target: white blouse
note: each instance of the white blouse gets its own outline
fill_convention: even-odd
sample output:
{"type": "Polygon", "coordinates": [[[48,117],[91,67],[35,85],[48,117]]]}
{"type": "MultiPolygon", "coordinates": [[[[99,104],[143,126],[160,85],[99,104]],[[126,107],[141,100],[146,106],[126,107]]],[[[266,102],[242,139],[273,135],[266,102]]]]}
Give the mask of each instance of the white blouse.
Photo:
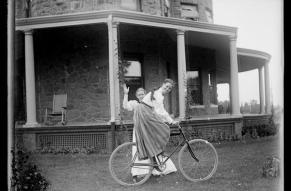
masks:
{"type": "Polygon", "coordinates": [[[142,101],[150,106],[152,106],[157,114],[162,117],[163,122],[173,123],[173,120],[170,116],[168,112],[165,110],[164,105],[164,96],[162,94],[162,89],[160,88],[154,92],[154,100],[151,100],[151,92],[150,92],[144,97],[142,101]]]}

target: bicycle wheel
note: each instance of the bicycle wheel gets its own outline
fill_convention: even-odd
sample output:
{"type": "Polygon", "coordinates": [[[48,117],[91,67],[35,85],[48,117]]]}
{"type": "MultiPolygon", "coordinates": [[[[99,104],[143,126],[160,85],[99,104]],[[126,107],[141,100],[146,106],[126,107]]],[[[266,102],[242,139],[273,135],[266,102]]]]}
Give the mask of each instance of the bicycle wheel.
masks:
{"type": "Polygon", "coordinates": [[[192,157],[187,145],[186,143],[179,152],[178,161],[180,170],[185,178],[193,182],[203,181],[208,179],[212,177],[212,176],[215,172],[217,168],[218,162],[218,156],[216,150],[212,144],[205,140],[201,139],[195,139],[197,140],[193,140],[189,141],[189,144],[194,154],[199,161],[198,162],[192,157]]]}
{"type": "Polygon", "coordinates": [[[110,173],[114,180],[118,182],[120,184],[126,186],[131,186],[140,185],[147,181],[151,175],[152,169],[153,169],[152,165],[152,161],[148,159],[147,161],[138,161],[136,150],[136,144],[133,142],[128,142],[118,146],[112,153],[109,160],[109,169],[110,173]],[[138,170],[138,175],[134,181],[133,176],[133,175],[137,173],[138,170]],[[133,164],[135,160],[136,163],[142,164],[138,166],[137,166],[133,164]],[[141,165],[145,163],[147,163],[147,165],[141,165]]]}

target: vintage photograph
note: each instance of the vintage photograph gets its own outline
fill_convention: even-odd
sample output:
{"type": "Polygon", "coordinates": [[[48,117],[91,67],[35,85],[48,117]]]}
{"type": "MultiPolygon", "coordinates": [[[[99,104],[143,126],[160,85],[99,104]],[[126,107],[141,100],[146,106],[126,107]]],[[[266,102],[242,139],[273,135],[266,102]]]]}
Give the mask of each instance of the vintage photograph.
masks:
{"type": "Polygon", "coordinates": [[[283,6],[283,0],[10,0],[8,4],[7,38],[8,118],[8,189],[19,191],[130,191],[134,190],[145,191],[192,191],[284,191],[284,166],[283,139],[284,135],[283,80],[284,75],[283,6]]]}

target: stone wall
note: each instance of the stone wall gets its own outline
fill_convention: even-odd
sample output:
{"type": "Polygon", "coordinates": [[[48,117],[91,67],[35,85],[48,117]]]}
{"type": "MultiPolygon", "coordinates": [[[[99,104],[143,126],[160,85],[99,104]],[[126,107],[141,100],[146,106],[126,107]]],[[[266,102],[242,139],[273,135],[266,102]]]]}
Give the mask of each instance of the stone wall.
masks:
{"type": "Polygon", "coordinates": [[[53,99],[53,95],[65,93],[68,95],[68,109],[67,118],[69,122],[90,122],[107,121],[109,118],[109,104],[108,59],[108,52],[106,34],[92,29],[79,27],[81,28],[75,28],[40,31],[34,35],[35,45],[36,79],[37,103],[38,121],[43,121],[44,112],[46,107],[52,108],[53,99]]]}
{"type": "Polygon", "coordinates": [[[157,15],[161,16],[162,14],[162,8],[161,1],[159,0],[144,0],[146,1],[142,1],[142,10],[145,14],[146,13],[153,15],[157,15]]]}
{"type": "MultiPolygon", "coordinates": [[[[70,13],[86,11],[102,10],[115,9],[124,9],[120,5],[120,0],[106,0],[102,1],[94,0],[31,0],[30,5],[26,5],[25,0],[16,0],[16,18],[22,18],[27,17],[26,13],[27,7],[30,7],[28,11],[31,17],[51,15],[67,14],[70,13]]],[[[207,8],[212,10],[212,0],[170,0],[170,12],[169,16],[179,18],[181,17],[181,1],[186,2],[192,2],[197,3],[200,17],[199,20],[204,22],[208,22],[207,21],[205,10],[207,8]]],[[[160,16],[164,16],[165,5],[163,1],[159,0],[142,0],[140,3],[141,11],[148,14],[160,16]]]]}

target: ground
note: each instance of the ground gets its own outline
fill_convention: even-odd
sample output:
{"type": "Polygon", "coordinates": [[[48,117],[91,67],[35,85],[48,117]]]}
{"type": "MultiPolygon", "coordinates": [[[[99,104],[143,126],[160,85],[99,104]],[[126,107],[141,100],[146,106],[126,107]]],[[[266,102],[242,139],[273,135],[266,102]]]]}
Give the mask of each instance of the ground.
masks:
{"type": "MultiPolygon", "coordinates": [[[[52,185],[48,190],[55,191],[90,191],[103,190],[107,191],[114,190],[122,191],[131,190],[141,191],[160,190],[172,191],[177,190],[183,190],[188,191],[192,190],[235,191],[245,191],[249,190],[262,191],[275,191],[279,190],[280,178],[263,178],[260,171],[264,162],[268,156],[275,156],[279,157],[279,140],[277,136],[264,137],[266,138],[253,139],[242,141],[219,143],[214,144],[217,150],[219,157],[219,163],[217,171],[212,178],[204,182],[198,183],[188,182],[179,171],[162,177],[152,177],[143,185],[135,187],[123,187],[116,183],[111,177],[108,168],[108,163],[109,155],[103,154],[39,154],[33,154],[31,158],[39,167],[42,173],[52,185]]],[[[177,159],[177,152],[174,156],[173,161],[178,168],[177,159]]]]}

